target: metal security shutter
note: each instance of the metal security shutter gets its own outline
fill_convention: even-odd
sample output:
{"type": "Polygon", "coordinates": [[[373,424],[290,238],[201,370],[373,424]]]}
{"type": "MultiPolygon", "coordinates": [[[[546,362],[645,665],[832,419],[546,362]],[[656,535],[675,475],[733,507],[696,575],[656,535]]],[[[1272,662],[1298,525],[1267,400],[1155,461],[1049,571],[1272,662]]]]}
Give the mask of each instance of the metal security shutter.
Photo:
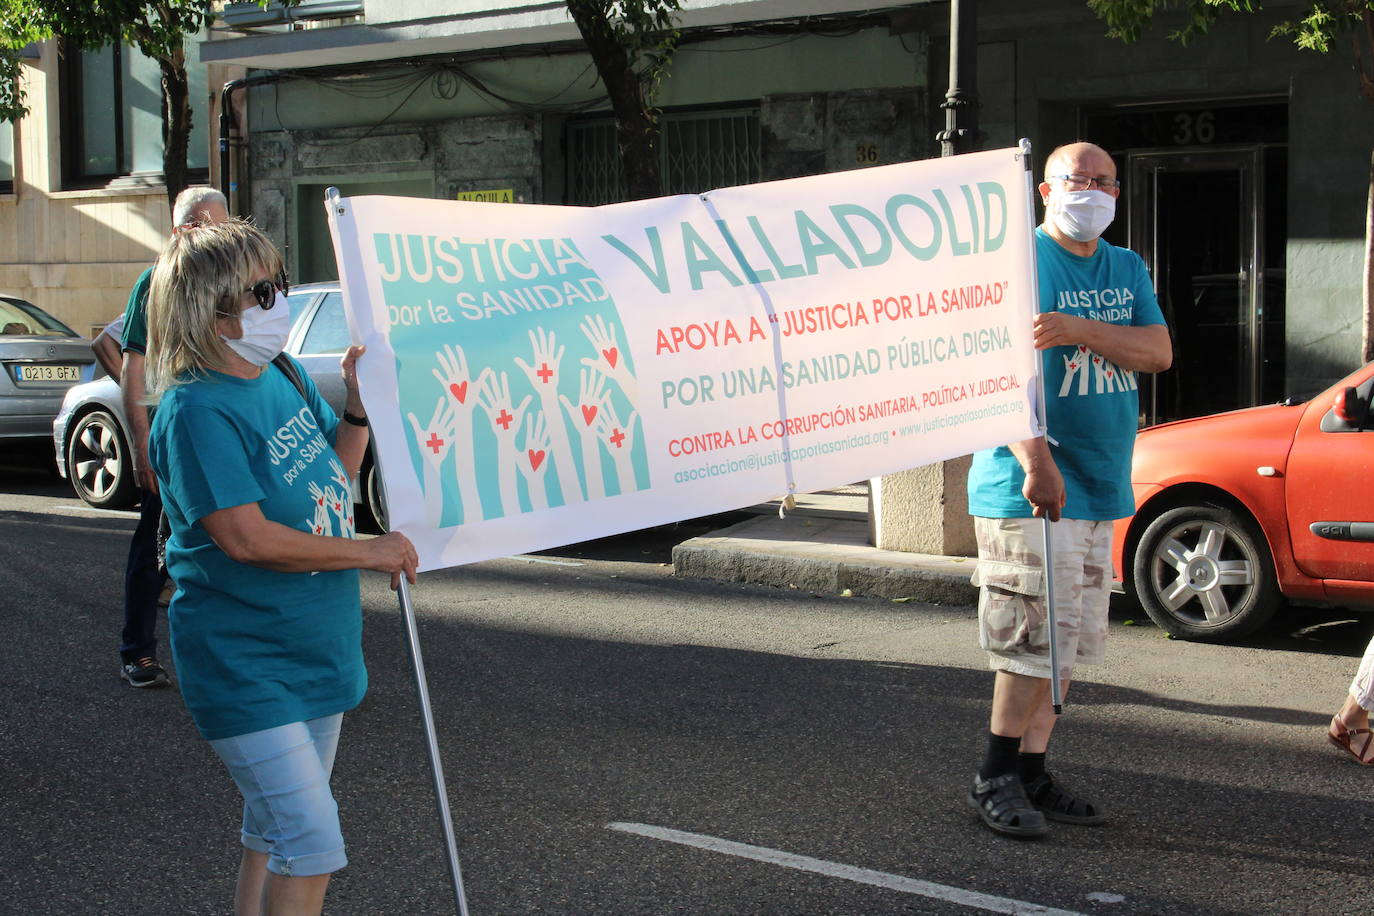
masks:
{"type": "MultiPolygon", "coordinates": [[[[660,158],[665,194],[698,193],[714,188],[757,182],[760,178],[759,110],[755,108],[720,111],[669,112],[662,115],[660,158]]],[[[567,127],[567,204],[589,206],[622,201],[626,198],[613,118],[571,120],[567,127]]]]}

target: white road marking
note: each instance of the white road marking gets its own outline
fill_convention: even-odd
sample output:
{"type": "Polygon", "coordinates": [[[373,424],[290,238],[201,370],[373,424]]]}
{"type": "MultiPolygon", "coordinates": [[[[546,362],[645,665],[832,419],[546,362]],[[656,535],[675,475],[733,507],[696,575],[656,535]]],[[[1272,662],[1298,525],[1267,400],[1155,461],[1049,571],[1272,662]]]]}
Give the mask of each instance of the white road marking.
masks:
{"type": "Polygon", "coordinates": [[[528,562],[560,566],[581,567],[585,565],[584,563],[575,561],[558,560],[524,555],[513,555],[508,559],[521,560],[528,562]]]}
{"type": "Polygon", "coordinates": [[[795,854],[779,850],[739,843],[715,837],[636,823],[614,822],[607,825],[609,829],[767,863],[944,901],[989,912],[1019,916],[1084,916],[1084,914],[968,890],[795,854]]]}

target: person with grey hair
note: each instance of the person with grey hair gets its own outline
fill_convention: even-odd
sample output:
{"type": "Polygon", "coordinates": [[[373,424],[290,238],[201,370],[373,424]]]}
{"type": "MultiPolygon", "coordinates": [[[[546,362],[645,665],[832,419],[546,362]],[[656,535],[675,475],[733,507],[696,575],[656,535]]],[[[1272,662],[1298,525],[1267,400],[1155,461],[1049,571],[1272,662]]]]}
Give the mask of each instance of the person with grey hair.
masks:
{"type": "Polygon", "coordinates": [[[1100,664],[1104,659],[1111,581],[1110,550],[1114,521],[1134,513],[1131,460],[1139,413],[1136,373],[1164,371],[1172,362],[1172,342],[1144,262],[1137,254],[1100,238],[1114,217],[1120,186],[1113,158],[1099,146],[1079,141],[1052,151],[1040,190],[1046,218],[1035,232],[1039,308],[1032,327],[1034,347],[1042,353],[1041,386],[1047,428],[1043,436],[975,454],[968,478],[969,508],[978,544],[979,631],[994,677],[987,750],[966,799],[992,831],[1015,838],[1045,835],[1048,820],[1088,826],[1105,822],[1104,808],[1069,789],[1046,769],[1046,751],[1057,716],[1051,704],[1050,678],[1058,678],[1065,694],[1076,665],[1100,664]],[[1044,589],[1047,556],[1051,555],[1059,670],[1052,670],[1044,589]]]}
{"type": "Polygon", "coordinates": [[[337,416],[298,363],[281,355],[290,327],[280,255],[264,234],[244,221],[233,219],[176,232],[160,257],[151,282],[147,387],[158,404],[148,452],[171,527],[166,550],[168,570],[177,585],[168,613],[181,694],[197,728],[224,763],[244,798],[234,913],[320,914],[330,876],[348,862],[330,782],[343,716],[360,702],[366,690],[358,569],[376,570],[414,583],[419,556],[401,532],[356,540],[351,491],[370,436],[355,369],[363,347],[350,345],[340,361],[346,408],[337,416]]]}
{"type": "MultiPolygon", "coordinates": [[[[145,354],[148,332],[146,315],[148,291],[154,268],[149,266],[138,278],[132,290],[124,313],[121,343],[122,365],[118,377],[125,414],[128,421],[133,468],[140,490],[140,518],[130,543],[124,582],[124,622],[120,644],[121,677],[135,688],[165,687],[171,682],[167,672],[157,659],[156,628],[159,596],[167,578],[158,566],[157,535],[162,509],[157,482],[148,464],[148,439],[151,416],[145,403],[145,354]]],[[[222,193],[208,186],[189,187],[178,195],[173,208],[173,227],[228,219],[227,202],[222,193]]]]}

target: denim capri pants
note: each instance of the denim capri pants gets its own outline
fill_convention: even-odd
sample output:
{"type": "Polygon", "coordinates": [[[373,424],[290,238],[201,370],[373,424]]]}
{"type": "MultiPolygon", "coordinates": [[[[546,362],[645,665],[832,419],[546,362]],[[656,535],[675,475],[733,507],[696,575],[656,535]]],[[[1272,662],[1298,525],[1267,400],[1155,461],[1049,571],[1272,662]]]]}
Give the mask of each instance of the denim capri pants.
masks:
{"type": "Polygon", "coordinates": [[[310,876],[332,873],[347,864],[337,805],[328,786],[343,717],[342,713],[209,742],[226,765],[244,798],[242,846],[268,856],[267,870],[282,876],[310,876]]]}

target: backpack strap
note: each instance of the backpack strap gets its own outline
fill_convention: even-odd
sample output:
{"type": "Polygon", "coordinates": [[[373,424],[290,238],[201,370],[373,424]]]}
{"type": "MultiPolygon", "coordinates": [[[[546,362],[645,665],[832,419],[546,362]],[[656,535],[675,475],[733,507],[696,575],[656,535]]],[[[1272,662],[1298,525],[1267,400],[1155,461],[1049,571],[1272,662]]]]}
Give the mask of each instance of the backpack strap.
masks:
{"type": "Polygon", "coordinates": [[[272,363],[283,373],[302,396],[306,397],[305,385],[296,363],[283,351],[273,358],[272,363]]]}

